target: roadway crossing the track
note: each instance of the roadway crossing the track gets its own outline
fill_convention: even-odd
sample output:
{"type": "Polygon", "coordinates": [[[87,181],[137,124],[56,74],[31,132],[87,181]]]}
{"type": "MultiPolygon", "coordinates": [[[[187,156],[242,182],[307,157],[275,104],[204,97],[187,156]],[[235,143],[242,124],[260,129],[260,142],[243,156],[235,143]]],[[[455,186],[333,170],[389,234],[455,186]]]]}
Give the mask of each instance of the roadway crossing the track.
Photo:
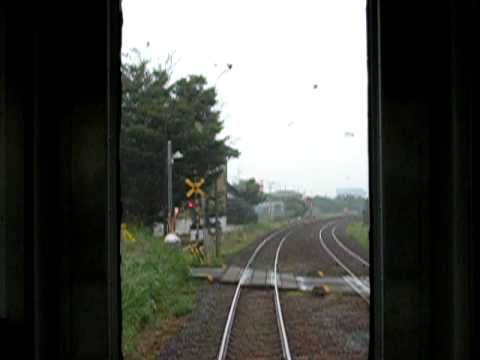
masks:
{"type": "MultiPolygon", "coordinates": [[[[292,290],[311,291],[316,287],[320,287],[326,285],[334,292],[347,293],[352,293],[354,288],[363,294],[369,296],[370,294],[370,285],[368,277],[354,278],[350,276],[336,276],[314,277],[296,276],[291,273],[279,273],[279,288],[285,290],[292,290]]],[[[190,274],[194,277],[204,277],[211,276],[216,281],[228,284],[237,284],[242,274],[243,268],[234,266],[231,266],[226,269],[216,268],[193,268],[190,274]]],[[[244,279],[243,286],[260,287],[274,287],[274,277],[272,270],[248,269],[243,275],[244,279]]]]}

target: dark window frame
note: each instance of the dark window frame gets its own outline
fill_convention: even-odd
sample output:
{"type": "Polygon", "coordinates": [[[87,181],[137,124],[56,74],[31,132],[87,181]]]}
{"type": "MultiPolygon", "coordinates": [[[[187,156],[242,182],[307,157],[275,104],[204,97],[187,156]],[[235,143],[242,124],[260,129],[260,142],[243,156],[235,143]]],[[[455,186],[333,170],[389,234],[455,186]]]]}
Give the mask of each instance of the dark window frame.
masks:
{"type": "MultiPolygon", "coordinates": [[[[6,191],[6,179],[5,162],[6,164],[5,143],[6,139],[5,134],[6,95],[5,82],[5,24],[4,13],[0,11],[0,194],[3,195],[6,191]]],[[[6,271],[6,242],[5,225],[6,221],[5,216],[5,197],[0,195],[0,319],[5,319],[7,316],[6,271]]]]}

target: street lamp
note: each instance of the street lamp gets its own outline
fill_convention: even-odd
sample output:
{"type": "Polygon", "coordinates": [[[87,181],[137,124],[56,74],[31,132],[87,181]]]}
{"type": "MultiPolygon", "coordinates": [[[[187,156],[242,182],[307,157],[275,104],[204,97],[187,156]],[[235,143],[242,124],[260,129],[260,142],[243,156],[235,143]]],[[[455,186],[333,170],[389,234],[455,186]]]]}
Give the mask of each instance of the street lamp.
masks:
{"type": "Polygon", "coordinates": [[[179,151],[178,150],[173,154],[172,159],[172,163],[173,165],[173,160],[178,160],[183,158],[183,154],[179,151]]]}

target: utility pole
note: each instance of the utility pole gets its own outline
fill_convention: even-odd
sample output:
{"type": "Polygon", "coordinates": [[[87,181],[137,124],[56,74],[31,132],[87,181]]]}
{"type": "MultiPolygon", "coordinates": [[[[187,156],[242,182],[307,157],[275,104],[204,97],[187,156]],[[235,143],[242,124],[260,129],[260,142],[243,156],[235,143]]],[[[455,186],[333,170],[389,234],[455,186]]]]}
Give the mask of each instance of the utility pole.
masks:
{"type": "Polygon", "coordinates": [[[215,181],[214,192],[214,196],[215,196],[214,200],[215,212],[215,250],[216,256],[220,256],[220,230],[221,226],[219,226],[218,211],[218,177],[215,181]]]}
{"type": "Polygon", "coordinates": [[[215,251],[215,245],[212,240],[213,240],[209,235],[209,224],[208,203],[208,199],[205,198],[207,197],[202,197],[202,205],[204,222],[203,227],[204,241],[204,245],[206,250],[208,263],[210,264],[211,262],[215,257],[216,256],[215,251]]]}
{"type": "Polygon", "coordinates": [[[171,233],[171,217],[173,204],[172,195],[172,145],[171,140],[168,140],[167,145],[167,198],[168,210],[167,217],[167,233],[171,233]]]}
{"type": "MultiPolygon", "coordinates": [[[[196,239],[197,243],[199,239],[199,235],[200,217],[200,205],[198,200],[198,196],[199,195],[195,194],[195,201],[197,206],[196,209],[196,239]]],[[[196,178],[195,181],[197,181],[196,178]]]]}
{"type": "Polygon", "coordinates": [[[175,160],[178,160],[183,158],[182,152],[177,151],[172,156],[172,141],[168,139],[167,144],[167,205],[168,210],[167,219],[167,232],[169,233],[175,230],[172,213],[173,215],[173,182],[172,178],[173,168],[173,164],[175,160]]]}

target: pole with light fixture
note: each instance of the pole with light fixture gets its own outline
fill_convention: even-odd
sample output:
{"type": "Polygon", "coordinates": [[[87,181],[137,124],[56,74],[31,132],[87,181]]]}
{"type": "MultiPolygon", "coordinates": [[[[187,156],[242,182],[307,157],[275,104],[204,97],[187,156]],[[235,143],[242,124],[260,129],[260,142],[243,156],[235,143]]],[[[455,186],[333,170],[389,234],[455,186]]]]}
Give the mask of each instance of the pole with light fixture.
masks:
{"type": "Polygon", "coordinates": [[[175,160],[183,159],[183,155],[180,151],[176,151],[172,156],[172,141],[168,139],[167,146],[167,175],[168,187],[167,185],[168,199],[167,228],[168,233],[172,232],[173,228],[172,223],[173,215],[172,217],[173,205],[173,181],[172,177],[173,169],[173,164],[175,160]]]}

